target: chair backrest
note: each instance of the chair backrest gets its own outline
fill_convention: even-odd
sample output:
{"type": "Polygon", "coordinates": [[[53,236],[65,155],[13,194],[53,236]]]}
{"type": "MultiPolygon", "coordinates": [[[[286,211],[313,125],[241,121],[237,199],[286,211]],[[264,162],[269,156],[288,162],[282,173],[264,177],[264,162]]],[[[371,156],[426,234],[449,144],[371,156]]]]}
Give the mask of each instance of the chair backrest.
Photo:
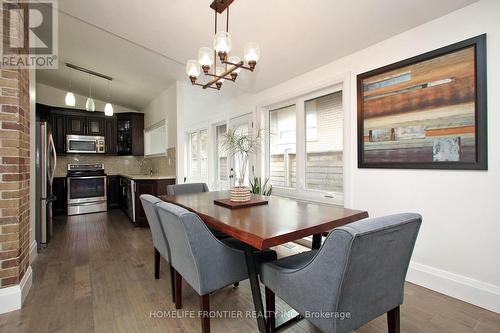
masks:
{"type": "Polygon", "coordinates": [[[315,267],[311,267],[312,271],[316,269],[322,278],[338,288],[319,287],[327,298],[322,302],[318,300],[320,304],[332,304],[331,310],[340,314],[350,312],[350,319],[329,319],[316,323],[323,331],[334,332],[350,332],[403,303],[405,278],[422,219],[419,214],[406,213],[362,220],[334,229],[327,238],[312,263],[315,267]]]}
{"type": "Polygon", "coordinates": [[[167,239],[159,218],[155,205],[163,201],[162,200],[154,196],[147,194],[142,194],[140,197],[141,202],[149,224],[152,235],[153,241],[155,247],[166,260],[170,262],[170,253],[167,239]]]}
{"type": "Polygon", "coordinates": [[[167,195],[177,195],[194,193],[207,192],[209,191],[208,187],[206,183],[187,183],[183,184],[167,185],[167,195]]]}
{"type": "Polygon", "coordinates": [[[215,238],[204,223],[199,216],[179,206],[165,202],[156,205],[160,220],[167,236],[171,252],[171,264],[200,296],[219,288],[220,279],[212,273],[224,274],[217,266],[221,264],[219,259],[225,247],[222,243],[215,238]]]}

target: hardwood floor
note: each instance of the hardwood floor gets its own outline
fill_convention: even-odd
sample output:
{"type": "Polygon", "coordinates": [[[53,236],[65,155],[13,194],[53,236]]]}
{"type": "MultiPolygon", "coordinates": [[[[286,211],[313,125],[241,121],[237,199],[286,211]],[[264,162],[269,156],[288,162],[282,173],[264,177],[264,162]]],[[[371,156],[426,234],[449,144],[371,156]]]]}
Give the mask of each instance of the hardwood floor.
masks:
{"type": "MultiPolygon", "coordinates": [[[[0,316],[0,332],[200,332],[200,321],[197,316],[173,318],[173,313],[166,319],[167,311],[174,311],[170,290],[170,275],[162,261],[160,280],[154,280],[154,252],[149,229],[135,228],[120,210],[103,213],[60,218],[55,221],[55,235],[48,248],[39,254],[33,265],[34,275],[33,285],[22,309],[0,316]]],[[[439,332],[500,332],[500,315],[456,300],[415,285],[407,284],[404,304],[401,309],[401,331],[418,333],[439,332]]],[[[227,287],[210,296],[211,310],[225,311],[240,310],[244,313],[254,310],[249,285],[246,280],[237,288],[227,287]]],[[[211,322],[212,332],[256,332],[256,321],[250,318],[213,318],[211,322]]],[[[199,299],[193,290],[187,285],[183,285],[183,310],[176,313],[190,315],[191,310],[197,311],[199,299]]],[[[383,315],[355,332],[387,332],[386,319],[383,315]]],[[[285,331],[295,333],[318,332],[305,319],[285,331]]],[[[280,255],[288,255],[300,251],[300,246],[289,248],[281,246],[277,249],[280,255]]],[[[283,311],[289,308],[279,300],[276,308],[283,311]]]]}

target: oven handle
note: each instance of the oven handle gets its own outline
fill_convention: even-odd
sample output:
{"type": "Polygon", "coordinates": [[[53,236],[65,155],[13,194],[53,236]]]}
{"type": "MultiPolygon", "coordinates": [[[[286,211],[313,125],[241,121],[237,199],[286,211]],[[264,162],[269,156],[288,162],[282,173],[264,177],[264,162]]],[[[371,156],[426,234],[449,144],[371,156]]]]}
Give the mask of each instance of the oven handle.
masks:
{"type": "Polygon", "coordinates": [[[105,179],[107,177],[105,176],[87,176],[81,177],[75,176],[77,177],[66,177],[69,179],[101,179],[101,178],[105,179]]]}

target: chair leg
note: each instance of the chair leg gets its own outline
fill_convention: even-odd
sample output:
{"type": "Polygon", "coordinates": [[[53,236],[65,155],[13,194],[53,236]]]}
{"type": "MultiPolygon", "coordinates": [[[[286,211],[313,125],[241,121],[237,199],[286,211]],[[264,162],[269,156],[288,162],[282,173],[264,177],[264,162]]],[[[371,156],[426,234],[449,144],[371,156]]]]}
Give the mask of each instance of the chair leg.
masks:
{"type": "Polygon", "coordinates": [[[399,306],[387,312],[387,314],[388,332],[391,333],[400,333],[400,308],[399,306]]]}
{"type": "Polygon", "coordinates": [[[172,302],[176,303],[175,302],[175,269],[169,263],[170,273],[171,291],[172,298],[172,302]]]}
{"type": "Polygon", "coordinates": [[[268,327],[267,328],[267,332],[270,333],[274,333],[275,331],[275,296],[274,292],[266,287],[265,288],[266,312],[267,322],[268,327]]]}
{"type": "Polygon", "coordinates": [[[176,309],[181,309],[182,307],[182,277],[176,270],[175,273],[175,305],[176,309]]]}
{"type": "Polygon", "coordinates": [[[201,323],[202,333],[210,333],[210,309],[209,294],[205,294],[207,295],[200,296],[200,303],[201,323]]]}
{"type": "Polygon", "coordinates": [[[155,279],[159,279],[160,269],[160,255],[159,251],[155,248],[154,249],[154,273],[155,279]]]}

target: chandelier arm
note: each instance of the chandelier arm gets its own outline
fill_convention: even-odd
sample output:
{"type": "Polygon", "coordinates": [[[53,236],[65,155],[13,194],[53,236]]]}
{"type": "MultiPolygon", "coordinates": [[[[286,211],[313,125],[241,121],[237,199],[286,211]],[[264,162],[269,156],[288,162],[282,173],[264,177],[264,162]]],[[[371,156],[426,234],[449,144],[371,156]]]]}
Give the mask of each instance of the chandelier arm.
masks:
{"type": "Polygon", "coordinates": [[[233,65],[231,66],[238,66],[240,68],[254,72],[253,71],[255,70],[251,68],[243,65],[239,66],[237,64],[227,61],[223,61],[224,64],[233,65]]]}
{"type": "Polygon", "coordinates": [[[222,73],[217,77],[215,77],[203,86],[204,89],[212,85],[217,82],[222,78],[223,78],[234,71],[235,70],[243,65],[243,61],[240,61],[237,65],[229,69],[222,73]]]}

